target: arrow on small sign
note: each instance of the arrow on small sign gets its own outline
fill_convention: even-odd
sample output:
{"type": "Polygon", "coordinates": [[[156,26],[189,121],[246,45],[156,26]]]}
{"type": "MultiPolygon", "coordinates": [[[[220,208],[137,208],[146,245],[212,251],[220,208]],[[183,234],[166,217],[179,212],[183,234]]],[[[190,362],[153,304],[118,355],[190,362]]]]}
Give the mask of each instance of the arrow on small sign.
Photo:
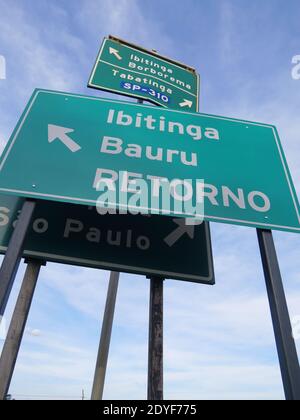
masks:
{"type": "Polygon", "coordinates": [[[48,127],[48,139],[49,143],[51,143],[55,140],[57,139],[61,141],[70,151],[74,153],[80,150],[81,148],[75,141],[70,138],[67,134],[74,132],[74,129],[71,129],[59,126],[49,124],[48,127]]]}
{"type": "Polygon", "coordinates": [[[122,58],[119,53],[119,51],[114,48],[110,47],[109,49],[109,53],[115,56],[118,60],[122,60],[122,58]]]}
{"type": "Polygon", "coordinates": [[[182,219],[173,219],[174,223],[178,225],[179,226],[164,239],[164,240],[170,248],[171,247],[182,237],[186,234],[191,238],[189,239],[194,239],[195,227],[195,225],[186,225],[186,222],[184,218],[180,218],[182,219]]]}
{"type": "Polygon", "coordinates": [[[189,100],[185,99],[184,98],[183,102],[182,102],[178,105],[181,107],[187,107],[192,108],[193,102],[189,100]]]}

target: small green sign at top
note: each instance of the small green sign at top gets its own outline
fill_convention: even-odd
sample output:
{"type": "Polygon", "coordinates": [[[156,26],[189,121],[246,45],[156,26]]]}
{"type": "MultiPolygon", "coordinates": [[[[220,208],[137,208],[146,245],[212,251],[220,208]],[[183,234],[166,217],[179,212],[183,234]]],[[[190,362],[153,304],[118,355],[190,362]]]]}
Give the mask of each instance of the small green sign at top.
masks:
{"type": "Polygon", "coordinates": [[[198,111],[199,93],[199,76],[194,69],[185,65],[159,55],[154,52],[148,51],[113,37],[109,37],[104,39],[94,67],[88,83],[89,87],[143,99],[154,103],[164,107],[182,110],[198,111]]]}

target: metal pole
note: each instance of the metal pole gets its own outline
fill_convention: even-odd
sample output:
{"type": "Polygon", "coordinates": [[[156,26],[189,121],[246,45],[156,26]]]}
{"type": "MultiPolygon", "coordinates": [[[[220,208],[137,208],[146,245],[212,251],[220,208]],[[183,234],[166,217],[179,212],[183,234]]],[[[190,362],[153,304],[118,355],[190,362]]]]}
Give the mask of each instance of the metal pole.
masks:
{"type": "MultiPolygon", "coordinates": [[[[148,388],[147,392],[148,396],[148,400],[163,400],[163,283],[164,279],[155,277],[151,277],[150,280],[150,296],[149,319],[149,331],[148,354],[148,388]]],[[[142,104],[143,100],[139,99],[138,102],[142,104]]],[[[157,52],[154,48],[152,52],[157,52]]]]}
{"type": "Polygon", "coordinates": [[[272,234],[271,230],[264,230],[258,229],[257,232],[260,249],[264,272],[268,295],[271,312],[279,359],[285,394],[287,400],[300,400],[300,370],[296,347],[292,332],[292,328],[281,275],[272,234]]]}
{"type": "Polygon", "coordinates": [[[26,199],[22,209],[17,223],[11,238],[4,258],[0,270],[0,317],[2,317],[4,313],[19,265],[21,260],[25,238],[32,218],[36,203],[35,201],[26,199]]]}
{"type": "Polygon", "coordinates": [[[95,371],[91,400],[102,400],[104,387],[107,364],[110,344],[113,321],[118,287],[120,273],[116,272],[111,272],[108,290],[106,303],[103,321],[100,341],[95,371]]]}
{"type": "Polygon", "coordinates": [[[8,392],[15,366],[22,339],[32,301],[41,266],[46,264],[43,261],[29,260],[21,288],[14,311],[8,332],[1,355],[0,362],[0,400],[4,400],[8,392]]]}
{"type": "Polygon", "coordinates": [[[163,400],[163,285],[164,279],[156,277],[152,277],[150,280],[150,295],[149,328],[149,335],[148,368],[148,400],[163,400]]]}
{"type": "MultiPolygon", "coordinates": [[[[103,396],[104,386],[109,350],[114,315],[117,292],[120,274],[119,272],[111,272],[104,316],[102,326],[101,336],[100,341],[94,377],[91,400],[102,400],[103,396]]],[[[137,99],[137,103],[142,104],[143,100],[141,99],[137,99]]]]}

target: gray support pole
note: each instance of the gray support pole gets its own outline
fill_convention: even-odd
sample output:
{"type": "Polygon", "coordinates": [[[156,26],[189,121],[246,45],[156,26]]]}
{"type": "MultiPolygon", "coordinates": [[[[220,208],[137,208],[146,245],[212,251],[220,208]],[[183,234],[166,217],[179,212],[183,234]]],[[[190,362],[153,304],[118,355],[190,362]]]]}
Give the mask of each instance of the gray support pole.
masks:
{"type": "MultiPolygon", "coordinates": [[[[103,396],[104,387],[107,364],[109,351],[112,328],[117,294],[120,272],[111,272],[104,316],[102,326],[101,336],[100,341],[94,377],[91,400],[102,400],[103,396]]],[[[143,99],[137,99],[137,103],[143,104],[143,99]]]]}
{"type": "Polygon", "coordinates": [[[257,232],[264,272],[270,306],[280,365],[285,393],[287,400],[300,400],[300,371],[295,342],[292,333],[292,328],[287,304],[275,247],[271,230],[264,230],[258,229],[257,232]]]}
{"type": "MultiPolygon", "coordinates": [[[[162,278],[152,277],[150,280],[150,297],[149,320],[148,364],[148,400],[163,400],[163,280],[162,278]]],[[[138,99],[138,103],[143,103],[143,99],[138,99]]]]}
{"type": "Polygon", "coordinates": [[[11,238],[4,258],[0,270],[0,317],[2,317],[4,313],[19,265],[21,260],[25,238],[32,218],[36,203],[35,201],[27,199],[25,200],[21,213],[11,238]]]}
{"type": "Polygon", "coordinates": [[[149,320],[149,338],[148,369],[148,400],[163,400],[163,285],[164,279],[156,277],[152,277],[150,280],[150,297],[149,320]]]}
{"type": "Polygon", "coordinates": [[[44,263],[40,261],[31,260],[26,263],[28,264],[12,318],[8,332],[1,355],[0,362],[0,400],[4,400],[8,392],[15,366],[22,339],[32,301],[40,269],[44,263]]]}
{"type": "Polygon", "coordinates": [[[116,272],[111,272],[108,290],[106,303],[102,326],[101,336],[100,341],[95,371],[91,400],[102,400],[104,387],[107,364],[110,344],[112,329],[118,286],[120,273],[116,272]]]}

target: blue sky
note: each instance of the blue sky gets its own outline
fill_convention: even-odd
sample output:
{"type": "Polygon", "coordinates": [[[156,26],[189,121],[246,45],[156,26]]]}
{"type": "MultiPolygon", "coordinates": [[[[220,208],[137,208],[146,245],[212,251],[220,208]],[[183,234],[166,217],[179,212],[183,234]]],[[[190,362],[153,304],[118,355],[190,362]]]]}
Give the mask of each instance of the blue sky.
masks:
{"type": "MultiPolygon", "coordinates": [[[[274,124],[278,127],[297,192],[300,197],[300,148],[299,137],[300,81],[292,78],[292,57],[300,54],[300,1],[267,0],[263,1],[225,0],[188,0],[184,2],[136,0],[16,1],[0,1],[0,55],[5,56],[7,79],[0,81],[0,143],[4,146],[34,88],[38,87],[99,96],[113,96],[85,88],[102,38],[109,33],[196,67],[201,76],[201,96],[200,111],[274,124]]],[[[279,399],[284,398],[255,229],[218,224],[211,224],[217,286],[211,287],[176,281],[165,281],[165,398],[196,399],[279,399]]],[[[102,271],[52,264],[48,264],[41,273],[10,390],[17,398],[39,395],[54,397],[79,398],[83,389],[90,395],[109,273],[102,271]]],[[[149,282],[145,277],[122,274],[120,284],[104,398],[110,399],[146,399],[149,282]]],[[[274,235],[292,319],[300,316],[300,236],[276,231],[274,235]]],[[[8,321],[18,292],[25,267],[22,263],[7,311],[8,321]]],[[[300,352],[300,340],[296,343],[300,352]]]]}

